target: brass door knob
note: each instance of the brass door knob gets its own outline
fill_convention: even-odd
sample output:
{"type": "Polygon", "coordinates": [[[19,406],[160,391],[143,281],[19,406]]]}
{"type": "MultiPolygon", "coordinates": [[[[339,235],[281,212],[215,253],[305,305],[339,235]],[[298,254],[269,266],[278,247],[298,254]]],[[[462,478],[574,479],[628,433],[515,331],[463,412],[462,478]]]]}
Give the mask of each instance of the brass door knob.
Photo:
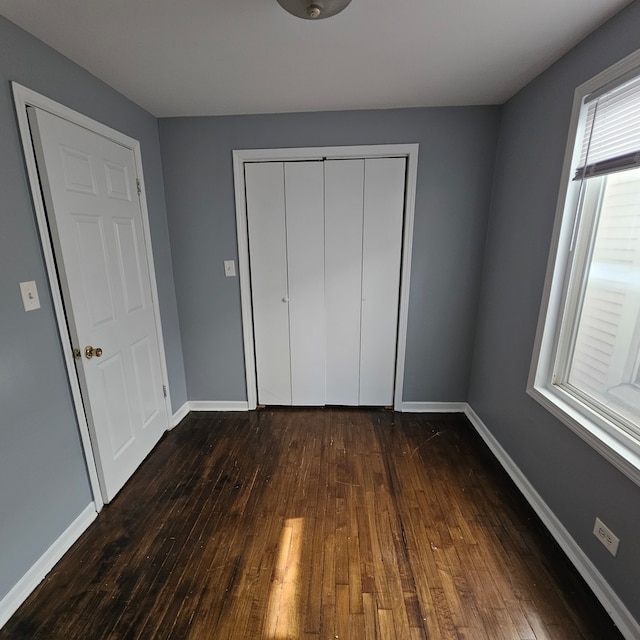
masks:
{"type": "Polygon", "coordinates": [[[94,356],[98,358],[102,356],[103,352],[102,348],[98,347],[95,348],[89,345],[85,347],[84,354],[85,354],[85,358],[90,359],[94,356]]]}

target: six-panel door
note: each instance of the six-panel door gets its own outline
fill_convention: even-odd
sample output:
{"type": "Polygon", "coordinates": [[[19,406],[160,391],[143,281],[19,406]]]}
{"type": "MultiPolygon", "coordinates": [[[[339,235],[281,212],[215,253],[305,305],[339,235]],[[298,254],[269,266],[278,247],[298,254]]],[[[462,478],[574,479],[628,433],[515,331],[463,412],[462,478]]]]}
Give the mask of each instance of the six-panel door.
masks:
{"type": "Polygon", "coordinates": [[[73,344],[80,349],[81,357],[76,361],[85,410],[97,459],[98,473],[105,500],[110,501],[154,446],[168,426],[168,415],[164,399],[157,328],[155,322],[140,205],[137,192],[135,163],[133,151],[102,136],[40,109],[29,107],[29,118],[65,305],[65,311],[73,344]],[[93,347],[92,358],[85,358],[85,347],[93,347]]]}

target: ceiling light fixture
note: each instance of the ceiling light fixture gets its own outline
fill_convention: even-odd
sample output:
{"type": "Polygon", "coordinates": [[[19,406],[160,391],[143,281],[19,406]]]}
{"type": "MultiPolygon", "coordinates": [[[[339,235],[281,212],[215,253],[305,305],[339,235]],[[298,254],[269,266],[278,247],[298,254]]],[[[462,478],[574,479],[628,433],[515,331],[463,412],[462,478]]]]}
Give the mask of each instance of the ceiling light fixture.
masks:
{"type": "Polygon", "coordinates": [[[317,20],[330,17],[336,15],[348,6],[351,0],[277,0],[280,5],[287,11],[293,15],[304,19],[313,20],[317,20]]]}

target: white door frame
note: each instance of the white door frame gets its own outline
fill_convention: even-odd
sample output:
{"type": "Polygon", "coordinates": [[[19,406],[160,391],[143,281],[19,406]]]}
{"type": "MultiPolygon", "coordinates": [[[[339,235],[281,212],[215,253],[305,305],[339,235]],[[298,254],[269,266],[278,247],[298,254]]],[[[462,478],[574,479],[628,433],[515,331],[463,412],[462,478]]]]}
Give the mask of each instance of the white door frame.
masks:
{"type": "Polygon", "coordinates": [[[166,362],[153,257],[140,146],[138,141],[46,97],[17,83],[12,81],[14,100],[32,199],[34,206],[52,299],[76,416],[96,511],[103,509],[104,501],[99,482],[96,463],[73,355],[73,347],[70,340],[62,293],[58,280],[53,247],[48,229],[46,210],[40,187],[37,165],[27,115],[27,106],[37,107],[113,141],[131,150],[134,154],[136,171],[141,186],[140,201],[144,239],[151,286],[152,302],[157,330],[161,367],[161,376],[167,391],[165,402],[168,417],[172,416],[166,362]]]}
{"type": "Polygon", "coordinates": [[[239,271],[248,409],[255,409],[257,405],[257,387],[251,294],[246,197],[244,173],[244,163],[249,162],[317,160],[392,157],[403,157],[407,159],[407,166],[401,272],[400,297],[394,397],[394,410],[400,410],[402,404],[410,280],[418,157],[419,144],[388,144],[333,147],[233,150],[233,162],[239,271]]]}

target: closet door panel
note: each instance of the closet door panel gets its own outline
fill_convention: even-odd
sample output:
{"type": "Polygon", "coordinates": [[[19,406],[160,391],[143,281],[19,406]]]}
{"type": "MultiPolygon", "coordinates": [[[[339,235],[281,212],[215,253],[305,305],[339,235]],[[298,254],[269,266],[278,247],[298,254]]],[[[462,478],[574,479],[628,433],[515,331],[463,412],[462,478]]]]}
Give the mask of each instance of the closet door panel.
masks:
{"type": "Polygon", "coordinates": [[[325,391],[324,252],[324,187],[322,162],[285,162],[285,200],[289,292],[290,348],[291,358],[291,396],[293,405],[325,405],[325,391]]]}
{"type": "Polygon", "coordinates": [[[290,363],[287,267],[286,255],[287,249],[285,218],[284,163],[255,163],[245,165],[245,177],[253,311],[258,399],[259,404],[291,405],[292,401],[291,394],[291,374],[290,363]]]}
{"type": "Polygon", "coordinates": [[[338,405],[359,405],[360,328],[362,260],[364,159],[350,160],[333,160],[325,162],[325,296],[326,318],[326,403],[338,405]]]}
{"type": "Polygon", "coordinates": [[[360,405],[387,406],[393,404],[397,334],[405,180],[405,158],[380,158],[365,160],[363,259],[361,341],[360,374],[360,405]]]}

